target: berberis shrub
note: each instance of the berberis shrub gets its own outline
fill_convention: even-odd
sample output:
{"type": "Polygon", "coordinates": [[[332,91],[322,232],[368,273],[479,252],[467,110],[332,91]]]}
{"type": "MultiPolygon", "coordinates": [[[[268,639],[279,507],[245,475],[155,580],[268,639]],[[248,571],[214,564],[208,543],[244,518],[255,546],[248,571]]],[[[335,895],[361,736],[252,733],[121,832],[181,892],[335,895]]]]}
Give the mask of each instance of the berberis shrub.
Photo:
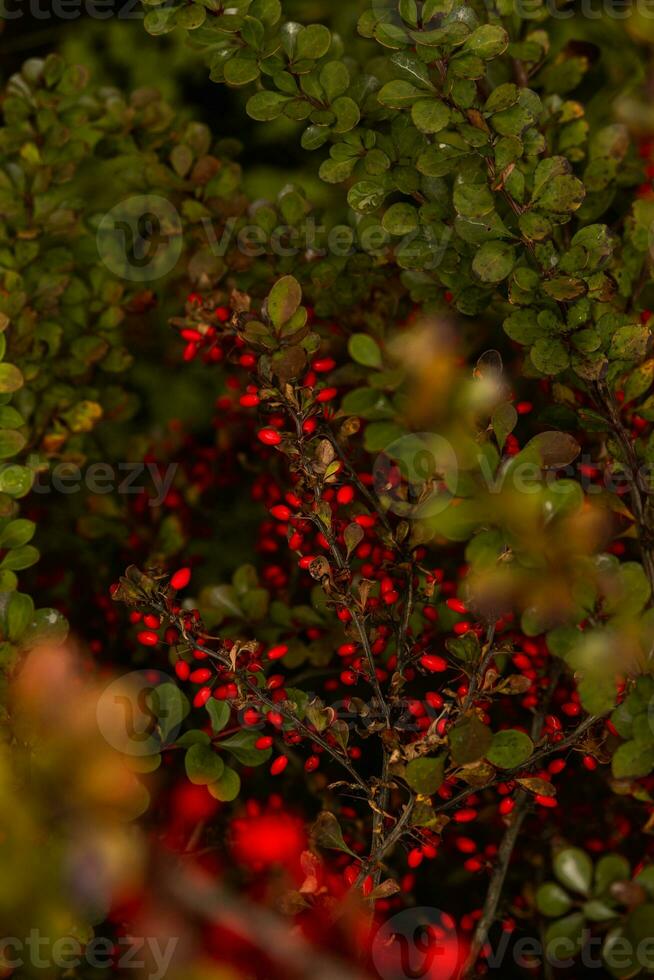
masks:
{"type": "Polygon", "coordinates": [[[641,976],[654,974],[654,505],[654,356],[652,352],[654,211],[651,29],[646,10],[583,9],[550,3],[364,0],[349,5],[271,0],[147,3],[142,25],[76,27],[89,68],[71,62],[69,50],[29,59],[5,84],[0,100],[0,613],[3,684],[0,827],[3,975],[99,977],[124,968],[121,945],[143,948],[142,974],[153,976],[154,937],[174,943],[165,970],[172,978],[324,977],[641,976]],[[125,44],[149,79],[130,94],[114,86],[119,48],[125,44]],[[25,950],[35,929],[47,950],[39,964],[25,950]],[[170,105],[156,90],[164,74],[170,105]]]}

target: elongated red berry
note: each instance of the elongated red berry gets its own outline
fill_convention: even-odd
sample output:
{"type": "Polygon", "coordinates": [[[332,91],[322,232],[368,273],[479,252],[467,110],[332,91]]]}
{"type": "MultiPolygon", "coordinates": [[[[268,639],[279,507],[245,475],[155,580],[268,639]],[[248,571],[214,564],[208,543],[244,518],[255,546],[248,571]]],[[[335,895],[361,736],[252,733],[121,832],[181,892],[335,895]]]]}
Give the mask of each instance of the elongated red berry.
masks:
{"type": "Polygon", "coordinates": [[[333,358],[327,357],[315,359],[312,363],[313,370],[319,373],[325,373],[333,370],[336,365],[336,363],[333,358]]]}
{"type": "Polygon", "coordinates": [[[420,658],[420,664],[427,670],[431,672],[441,672],[447,669],[447,661],[441,656],[433,654],[426,654],[420,658]]]}
{"type": "Polygon", "coordinates": [[[259,396],[253,393],[248,393],[240,396],[239,402],[242,407],[256,407],[260,401],[259,396]]]}
{"type": "Polygon", "coordinates": [[[189,584],[191,576],[191,571],[189,567],[183,567],[175,572],[171,577],[170,584],[173,589],[178,590],[185,588],[189,584]]]}
{"type": "Polygon", "coordinates": [[[258,431],[257,435],[259,440],[265,445],[274,446],[279,445],[283,438],[277,430],[270,428],[265,428],[258,431]]]}
{"type": "Polygon", "coordinates": [[[273,762],[270,767],[270,773],[273,775],[278,775],[282,773],[286,768],[288,764],[288,758],[285,756],[278,756],[273,762]]]}
{"type": "Polygon", "coordinates": [[[330,387],[324,389],[318,393],[315,400],[323,404],[334,399],[338,393],[338,389],[334,387],[330,387]]]}
{"type": "Polygon", "coordinates": [[[144,630],[139,632],[137,636],[138,642],[145,646],[155,646],[159,641],[159,637],[157,633],[152,630],[144,630]]]}
{"type": "Polygon", "coordinates": [[[194,707],[200,707],[206,704],[211,695],[211,687],[203,687],[198,691],[193,700],[194,707]]]}
{"type": "Polygon", "coordinates": [[[212,673],[211,669],[205,668],[200,668],[190,673],[189,680],[193,683],[205,683],[211,677],[212,673]]]}
{"type": "Polygon", "coordinates": [[[175,666],[175,672],[177,676],[180,680],[184,681],[188,679],[190,675],[190,669],[189,665],[186,661],[182,660],[178,660],[175,666]]]}

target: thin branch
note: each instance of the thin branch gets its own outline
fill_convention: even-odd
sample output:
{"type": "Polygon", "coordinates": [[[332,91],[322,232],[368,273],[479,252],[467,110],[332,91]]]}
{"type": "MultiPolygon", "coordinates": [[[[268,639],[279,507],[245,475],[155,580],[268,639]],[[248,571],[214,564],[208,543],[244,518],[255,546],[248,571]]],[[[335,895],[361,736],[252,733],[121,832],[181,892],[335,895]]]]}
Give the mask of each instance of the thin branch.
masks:
{"type": "Polygon", "coordinates": [[[495,631],[495,624],[493,623],[488,625],[486,636],[486,646],[478,665],[471,677],[468,691],[462,706],[462,712],[464,713],[469,709],[473,702],[479,688],[483,681],[487,669],[495,653],[493,646],[495,631]]]}

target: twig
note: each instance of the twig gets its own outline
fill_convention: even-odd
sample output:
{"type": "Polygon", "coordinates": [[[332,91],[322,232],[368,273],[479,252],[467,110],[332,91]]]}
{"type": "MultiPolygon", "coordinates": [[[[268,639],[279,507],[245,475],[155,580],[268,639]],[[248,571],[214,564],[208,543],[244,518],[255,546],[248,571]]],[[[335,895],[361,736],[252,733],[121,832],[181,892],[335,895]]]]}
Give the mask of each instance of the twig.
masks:
{"type": "Polygon", "coordinates": [[[633,442],[623,424],[611,394],[607,387],[599,383],[595,387],[596,399],[608,414],[612,430],[620,446],[627,468],[625,474],[629,489],[631,505],[636,521],[639,543],[643,565],[653,594],[654,594],[654,535],[647,522],[641,490],[637,481],[639,465],[633,442]]]}
{"type": "Polygon", "coordinates": [[[488,667],[495,653],[493,646],[495,631],[495,624],[493,623],[488,626],[486,636],[486,647],[478,665],[471,677],[468,691],[462,706],[462,712],[465,713],[471,705],[482,682],[488,667]]]}
{"type": "MultiPolygon", "coordinates": [[[[484,903],[482,914],[476,926],[467,960],[462,975],[462,980],[467,980],[471,977],[496,916],[510,862],[522,825],[530,807],[531,794],[521,786],[516,795],[516,804],[511,815],[509,824],[502,839],[484,903]]],[[[534,741],[540,738],[544,722],[544,718],[560,677],[562,666],[555,670],[548,687],[547,693],[538,711],[533,718],[531,729],[531,736],[534,741]]]]}

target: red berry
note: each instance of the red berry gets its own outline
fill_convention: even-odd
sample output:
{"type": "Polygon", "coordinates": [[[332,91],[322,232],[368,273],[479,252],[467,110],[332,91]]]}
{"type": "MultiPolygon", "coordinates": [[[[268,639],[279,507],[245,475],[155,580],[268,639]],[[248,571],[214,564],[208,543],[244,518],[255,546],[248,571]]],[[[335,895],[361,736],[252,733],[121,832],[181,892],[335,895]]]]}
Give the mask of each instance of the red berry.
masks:
{"type": "Polygon", "coordinates": [[[268,650],[267,656],[269,660],[273,660],[280,659],[284,657],[288,651],[288,646],[284,644],[280,644],[275,646],[274,646],[268,650]]]}
{"type": "Polygon", "coordinates": [[[270,428],[265,428],[258,431],[257,435],[260,441],[266,445],[273,446],[279,445],[283,438],[277,430],[270,428]]]}
{"type": "Polygon", "coordinates": [[[243,407],[255,407],[259,404],[260,400],[258,395],[250,393],[242,395],[239,399],[239,404],[243,407]]]}
{"type": "Polygon", "coordinates": [[[288,764],[288,758],[285,756],[278,756],[273,762],[270,767],[270,773],[273,775],[277,775],[282,773],[286,768],[288,764]]]}
{"type": "Polygon", "coordinates": [[[344,485],[338,489],[336,497],[338,504],[345,505],[351,503],[355,495],[354,488],[349,485],[344,485]]]}
{"type": "Polygon", "coordinates": [[[203,687],[198,691],[193,700],[194,707],[200,707],[206,704],[209,699],[211,695],[211,687],[203,687]]]}
{"type": "Polygon", "coordinates": [[[324,403],[332,400],[336,397],[338,393],[338,389],[334,387],[330,387],[324,389],[317,394],[316,399],[317,402],[324,403]]]}
{"type": "Polygon", "coordinates": [[[427,670],[431,672],[441,672],[447,669],[447,662],[442,656],[431,654],[426,654],[420,658],[420,664],[427,670]]]}
{"type": "Polygon", "coordinates": [[[327,357],[313,360],[311,367],[318,373],[325,373],[333,370],[336,365],[336,363],[333,358],[327,357]]]}
{"type": "Polygon", "coordinates": [[[184,567],[175,572],[170,579],[170,584],[173,589],[178,590],[185,588],[189,584],[191,576],[191,569],[188,567],[184,567]]]}
{"type": "Polygon", "coordinates": [[[145,646],[155,646],[159,641],[159,637],[157,633],[151,630],[145,630],[138,633],[137,638],[138,642],[145,646]]]}

